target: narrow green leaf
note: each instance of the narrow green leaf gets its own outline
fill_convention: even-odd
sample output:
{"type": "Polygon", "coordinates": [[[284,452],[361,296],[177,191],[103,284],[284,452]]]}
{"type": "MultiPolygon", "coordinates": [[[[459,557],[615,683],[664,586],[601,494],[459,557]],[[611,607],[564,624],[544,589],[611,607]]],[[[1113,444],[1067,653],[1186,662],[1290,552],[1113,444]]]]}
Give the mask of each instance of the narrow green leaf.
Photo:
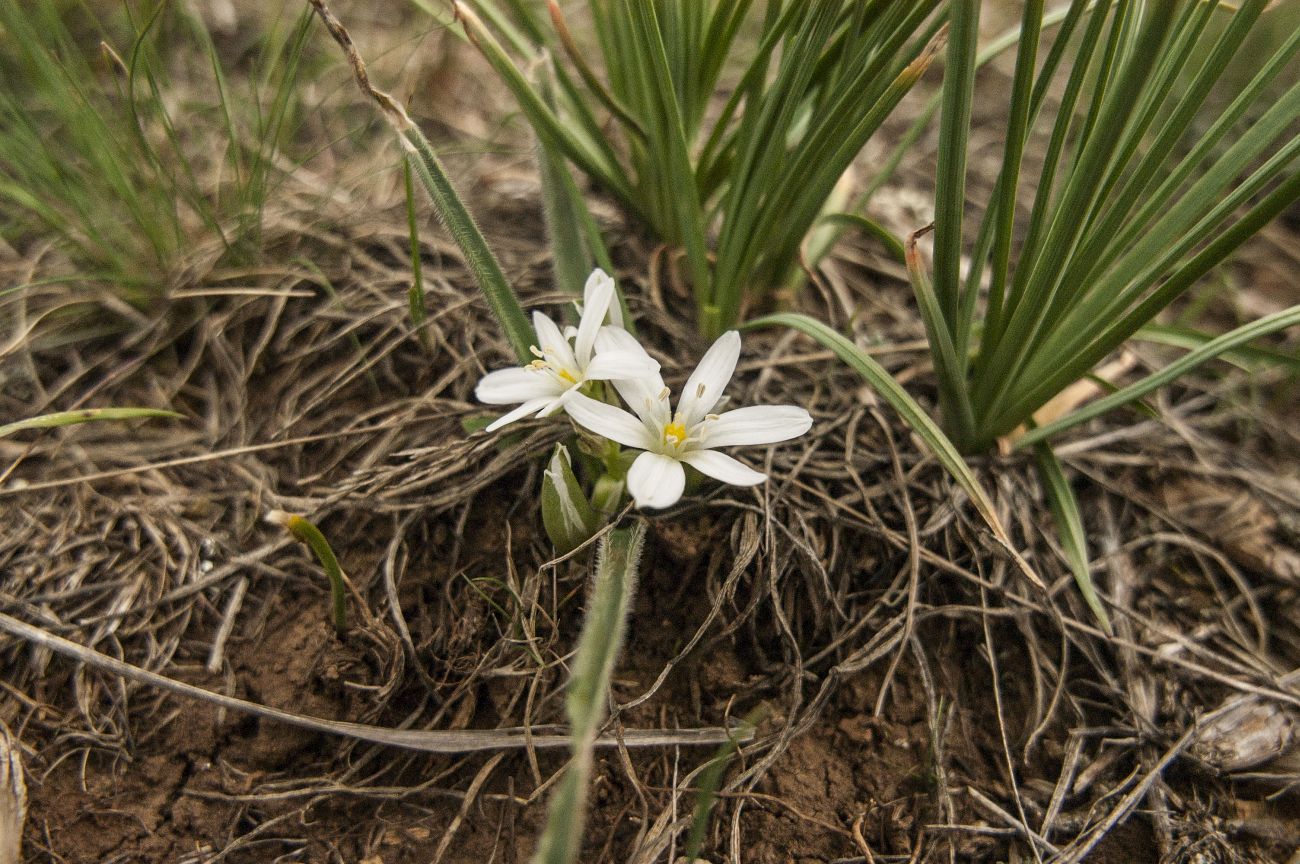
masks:
{"type": "Polygon", "coordinates": [[[412,272],[412,284],[408,294],[409,312],[413,326],[421,343],[427,350],[430,346],[428,333],[424,327],[427,317],[427,310],[422,268],[422,251],[414,193],[410,156],[403,156],[403,176],[412,272]]]}
{"type": "Polygon", "coordinates": [[[625,127],[644,142],[646,134],[640,123],[598,79],[575,42],[559,5],[553,0],[548,0],[548,10],[555,30],[567,55],[583,82],[611,114],[615,115],[625,127]]]}
{"type": "MultiPolygon", "coordinates": [[[[1008,280],[1014,227],[1016,200],[1021,163],[1030,128],[1033,85],[1039,37],[1042,24],[1044,0],[1027,0],[1022,20],[1021,33],[1009,106],[1011,114],[1007,132],[1003,163],[998,180],[998,197],[995,212],[986,217],[990,220],[996,216],[996,228],[993,232],[993,254],[991,283],[989,291],[989,317],[996,319],[999,315],[1008,280]]],[[[972,262],[972,272],[982,269],[982,256],[976,256],[972,262]]],[[[967,294],[973,298],[977,292],[973,284],[967,294]]],[[[970,334],[968,325],[963,332],[970,334]]]]}
{"type": "Polygon", "coordinates": [[[1141,397],[1173,381],[1205,362],[1262,336],[1300,324],[1300,304],[1245,325],[1220,336],[1189,352],[1181,358],[1149,376],[1110,395],[1091,403],[1064,417],[1029,431],[1015,442],[1018,448],[1034,444],[1141,397]]]}
{"type": "Polygon", "coordinates": [[[342,569],[328,541],[316,525],[302,516],[274,509],[266,515],[265,521],[282,528],[310,548],[324,569],[331,588],[331,622],[337,634],[341,636],[347,631],[346,604],[346,588],[342,569]]]}
{"type": "Polygon", "coordinates": [[[684,858],[676,860],[686,862],[695,862],[706,832],[710,815],[717,798],[717,791],[724,772],[734,757],[739,747],[740,737],[753,730],[763,708],[753,710],[742,722],[737,730],[740,734],[720,746],[712,759],[708,762],[699,776],[697,798],[693,814],[691,826],[684,849],[684,858]]]}
{"type": "Polygon", "coordinates": [[[1040,442],[1033,448],[1065,556],[1082,595],[1102,627],[1108,634],[1112,632],[1109,617],[1096,591],[1091,575],[1087,550],[1086,532],[1076,497],[1055,454],[1046,442],[1040,442]]]}
{"type": "Polygon", "coordinates": [[[416,173],[432,199],[437,213],[464,255],[466,264],[493,311],[518,359],[526,364],[531,358],[530,346],[535,343],[535,336],[518,300],[507,282],[499,264],[425,136],[413,124],[401,130],[402,138],[413,155],[416,173]]]}
{"type": "Polygon", "coordinates": [[[548,107],[537,89],[512,62],[499,42],[478,16],[464,2],[455,2],[457,17],[462,21],[471,40],[514,95],[537,135],[551,148],[563,153],[604,185],[631,207],[636,208],[636,204],[623,172],[606,140],[599,136],[578,136],[573,127],[563,122],[548,107]]]}
{"type": "Polygon", "coordinates": [[[583,244],[582,226],[574,209],[575,203],[568,195],[568,187],[563,176],[569,169],[551,150],[539,144],[535,149],[541,183],[543,215],[546,226],[552,262],[552,271],[556,287],[563,291],[580,296],[585,279],[592,269],[592,263],[583,244]]]}
{"type": "Polygon", "coordinates": [[[955,431],[959,440],[966,440],[973,432],[974,420],[962,371],[965,367],[965,359],[958,355],[951,330],[944,318],[941,301],[931,283],[915,241],[922,232],[917,232],[910,235],[905,245],[905,258],[909,276],[925,326],[938,381],[945,422],[955,431]]]}
{"type": "MultiPolygon", "coordinates": [[[[1300,355],[1272,349],[1249,346],[1241,346],[1221,354],[1221,359],[1245,371],[1253,371],[1265,367],[1279,367],[1294,375],[1300,374],[1300,355]]],[[[1212,341],[1217,335],[1184,326],[1164,325],[1152,323],[1144,326],[1132,336],[1135,340],[1187,349],[1195,349],[1212,341]]]]}
{"type": "Polygon", "coordinates": [[[903,241],[878,222],[858,213],[852,212],[827,214],[821,221],[827,224],[857,227],[865,233],[878,239],[883,243],[892,258],[903,267],[907,267],[907,259],[903,241]]]}
{"type": "Polygon", "coordinates": [[[115,421],[145,418],[180,418],[184,416],[174,411],[146,408],[124,407],[120,408],[95,408],[51,413],[0,425],[0,439],[18,432],[39,429],[45,429],[98,421],[115,421]]]}
{"type": "Polygon", "coordinates": [[[642,45],[649,76],[659,103],[655,115],[660,125],[649,132],[651,139],[663,142],[660,154],[669,184],[664,191],[673,196],[678,234],[685,247],[704,334],[708,339],[718,335],[706,320],[708,308],[718,302],[713,295],[713,277],[708,254],[705,219],[700,202],[690,155],[690,145],[669,62],[667,49],[654,5],[635,2],[633,12],[637,35],[642,45]]]}
{"type": "MultiPolygon", "coordinates": [[[[1025,361],[1040,338],[1057,304],[1068,301],[1068,293],[1061,290],[1067,275],[1066,264],[1086,226],[1088,215],[1098,206],[1100,194],[1105,185],[1105,172],[1127,122],[1134,112],[1143,87],[1168,36],[1168,24],[1176,4],[1155,4],[1148,19],[1142,24],[1142,39],[1149,44],[1149,49],[1134,53],[1119,73],[1112,97],[1097,107],[1096,130],[1082,145],[1051,217],[1042,245],[1029,263],[1032,276],[1024,292],[1025,301],[1010,310],[1006,335],[988,364],[974,396],[977,413],[993,413],[1015,381],[1015,369],[1025,361]]],[[[1022,256],[1021,269],[1028,262],[1022,256]]],[[[1111,33],[1121,28],[1116,24],[1111,33]]]]}
{"type": "Polygon", "coordinates": [[[572,864],[577,858],[583,839],[595,738],[605,714],[610,677],[621,649],[631,602],[636,587],[637,569],[645,532],[645,522],[639,519],[632,527],[614,530],[602,539],[590,591],[589,604],[579,640],[566,700],[566,707],[571,727],[571,759],[548,805],[546,825],[533,858],[534,864],[572,864]]]}
{"type": "Polygon", "coordinates": [[[464,256],[466,263],[521,364],[529,362],[535,335],[496,258],[455,188],[430,143],[397,100],[372,86],[365,66],[348,31],[321,0],[309,0],[320,19],[347,57],[357,84],[365,96],[376,104],[385,120],[398,135],[405,150],[414,158],[411,164],[433,202],[435,210],[464,256]]]}
{"type": "MultiPolygon", "coordinates": [[[[859,196],[849,211],[856,213],[865,210],[873,196],[890,180],[905,156],[910,152],[932,121],[942,104],[943,95],[940,91],[931,97],[904,134],[900,137],[866,188],[859,196]]],[[[1022,37],[1022,29],[1018,26],[1007,30],[992,39],[980,50],[976,60],[976,68],[981,68],[1010,48],[1018,46],[1022,37]]],[[[1064,37],[1068,42],[1068,34],[1072,31],[1074,18],[1070,18],[1072,11],[1077,18],[1078,11],[1074,9],[1075,4],[1048,12],[1042,17],[1040,30],[1067,21],[1063,26],[1064,37]]]]}
{"type": "Polygon", "coordinates": [[[993,435],[1000,435],[1016,427],[1056,393],[1085,373],[1189,288],[1300,196],[1300,172],[1289,177],[1229,228],[1200,250],[1131,311],[1119,316],[1113,311],[1112,298],[1094,314],[1097,320],[1063,324],[1059,331],[1069,347],[1061,351],[1044,350],[1039,354],[1047,371],[1039,375],[1032,368],[1022,373],[1021,398],[998,415],[987,418],[987,427],[993,435]]]}
{"type": "Polygon", "coordinates": [[[970,498],[977,511],[1006,551],[1011,555],[1019,568],[1035,585],[1042,587],[1042,581],[1015,550],[990,498],[955,446],[924,410],[880,364],[845,337],[828,326],[808,316],[792,313],[780,313],[759,318],[746,323],[745,329],[769,326],[785,326],[805,333],[833,351],[843,362],[855,371],[897,411],[912,430],[920,437],[943,466],[970,498]]]}
{"type": "Polygon", "coordinates": [[[939,162],[936,180],[935,212],[934,283],[943,327],[951,332],[958,319],[958,310],[965,196],[965,176],[973,97],[980,12],[980,0],[951,0],[949,7],[950,28],[939,130],[939,162]]]}

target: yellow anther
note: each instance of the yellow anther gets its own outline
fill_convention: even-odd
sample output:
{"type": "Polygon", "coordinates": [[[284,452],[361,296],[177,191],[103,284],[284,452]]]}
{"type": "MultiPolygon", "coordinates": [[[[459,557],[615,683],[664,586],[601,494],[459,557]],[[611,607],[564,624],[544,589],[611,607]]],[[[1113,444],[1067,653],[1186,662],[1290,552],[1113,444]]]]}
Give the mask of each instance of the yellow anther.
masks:
{"type": "Polygon", "coordinates": [[[541,359],[537,359],[532,361],[528,364],[530,368],[539,371],[543,371],[547,369],[548,365],[546,361],[541,359]]]}
{"type": "Polygon", "coordinates": [[[678,422],[674,422],[665,425],[663,433],[665,444],[670,444],[676,447],[680,447],[686,440],[687,436],[687,431],[683,423],[678,422]]]}

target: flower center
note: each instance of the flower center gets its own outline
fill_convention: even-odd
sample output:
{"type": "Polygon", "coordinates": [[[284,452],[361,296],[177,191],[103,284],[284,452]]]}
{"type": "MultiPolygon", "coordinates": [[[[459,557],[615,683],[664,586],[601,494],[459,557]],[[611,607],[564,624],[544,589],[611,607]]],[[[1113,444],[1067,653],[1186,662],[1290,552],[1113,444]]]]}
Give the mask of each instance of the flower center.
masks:
{"type": "Polygon", "coordinates": [[[683,423],[679,422],[672,422],[665,425],[663,431],[663,435],[664,443],[679,448],[684,444],[687,438],[687,431],[683,423]]]}
{"type": "MultiPolygon", "coordinates": [[[[528,364],[531,368],[539,372],[548,372],[570,384],[578,384],[578,378],[572,371],[563,367],[542,355],[528,364]]],[[[534,353],[541,354],[538,350],[534,348],[534,353]]]]}

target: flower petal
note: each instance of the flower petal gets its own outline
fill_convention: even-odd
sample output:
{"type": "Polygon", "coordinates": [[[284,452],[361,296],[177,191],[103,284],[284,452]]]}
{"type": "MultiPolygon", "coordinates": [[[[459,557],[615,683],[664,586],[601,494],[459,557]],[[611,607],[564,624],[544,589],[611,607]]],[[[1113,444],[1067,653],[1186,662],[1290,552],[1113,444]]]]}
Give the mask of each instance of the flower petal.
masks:
{"type": "Polygon", "coordinates": [[[704,418],[720,399],[733,374],[740,354],[741,340],[737,331],[727,331],[711,346],[687,381],[677,406],[677,416],[688,429],[704,418]]]}
{"type": "Polygon", "coordinates": [[[654,446],[654,442],[645,426],[635,417],[622,409],[597,401],[578,392],[574,391],[565,398],[564,408],[576,423],[590,431],[623,445],[640,449],[647,449],[654,446]]]}
{"type": "Polygon", "coordinates": [[[614,295],[614,281],[597,270],[605,279],[597,279],[595,272],[588,280],[584,293],[584,301],[574,345],[575,355],[580,368],[585,368],[590,359],[597,333],[603,326],[614,295]]]}
{"type": "Polygon", "coordinates": [[[606,326],[597,335],[597,357],[606,352],[628,352],[642,355],[656,365],[656,369],[651,373],[641,376],[612,380],[614,387],[627,404],[646,424],[653,434],[660,435],[664,426],[671,420],[668,401],[663,397],[665,386],[657,365],[634,336],[619,328],[606,326]]]}
{"type": "Polygon", "coordinates": [[[656,375],[660,364],[643,351],[610,350],[597,353],[591,360],[586,369],[586,380],[635,379],[656,375]]]}
{"type": "MultiPolygon", "coordinates": [[[[614,280],[600,268],[596,268],[589,276],[584,287],[584,308],[591,304],[594,291],[602,282],[608,281],[612,287],[614,280]]],[[[608,317],[609,323],[618,328],[623,328],[622,311],[621,304],[612,301],[608,310],[608,317]]]]}
{"type": "Polygon", "coordinates": [[[574,394],[578,392],[578,385],[573,385],[548,401],[538,412],[536,416],[540,418],[552,416],[566,406],[568,401],[574,394]]]}
{"type": "Polygon", "coordinates": [[[545,410],[550,404],[553,399],[547,398],[529,400],[507,413],[487,426],[484,431],[491,432],[540,410],[545,410]]]}
{"type": "Polygon", "coordinates": [[[560,329],[551,318],[539,311],[535,311],[533,315],[534,326],[541,351],[565,369],[579,370],[573,351],[560,329]]]}
{"type": "Polygon", "coordinates": [[[812,424],[812,418],[805,409],[795,406],[749,406],[726,412],[713,420],[706,420],[700,430],[699,447],[714,448],[738,445],[754,445],[775,443],[797,437],[807,432],[812,424]]]}
{"type": "Polygon", "coordinates": [[[738,486],[752,486],[761,483],[767,479],[767,475],[752,469],[730,456],[717,451],[705,449],[686,452],[680,459],[693,466],[703,474],[728,484],[738,486]]]}
{"type": "Polygon", "coordinates": [[[475,395],[479,401],[489,404],[513,404],[544,397],[557,395],[554,378],[526,367],[514,367],[494,371],[484,376],[477,385],[475,395]]]}
{"type": "Polygon", "coordinates": [[[671,506],[680,500],[685,487],[685,472],[678,460],[662,454],[646,452],[638,456],[628,471],[627,478],[628,487],[638,507],[659,509],[671,506]]]}

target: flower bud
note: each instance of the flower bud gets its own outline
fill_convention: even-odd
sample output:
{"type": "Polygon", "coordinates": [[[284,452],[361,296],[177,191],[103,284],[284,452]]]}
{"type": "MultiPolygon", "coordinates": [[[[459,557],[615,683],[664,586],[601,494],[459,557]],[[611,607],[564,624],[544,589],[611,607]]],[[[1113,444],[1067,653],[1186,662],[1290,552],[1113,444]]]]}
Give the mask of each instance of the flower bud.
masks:
{"type": "Polygon", "coordinates": [[[547,534],[559,554],[566,554],[590,538],[600,527],[600,520],[584,493],[572,469],[569,454],[563,444],[557,444],[543,475],[541,497],[543,523],[547,534]]]}

